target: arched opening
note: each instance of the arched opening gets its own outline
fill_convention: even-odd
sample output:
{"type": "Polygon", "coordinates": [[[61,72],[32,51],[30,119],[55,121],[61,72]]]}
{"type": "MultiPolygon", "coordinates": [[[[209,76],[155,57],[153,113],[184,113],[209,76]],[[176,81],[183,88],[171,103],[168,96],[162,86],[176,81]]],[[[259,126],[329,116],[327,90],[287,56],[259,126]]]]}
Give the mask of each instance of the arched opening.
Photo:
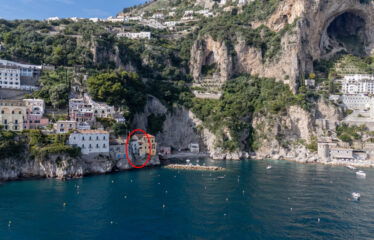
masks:
{"type": "Polygon", "coordinates": [[[333,19],[329,24],[326,30],[325,36],[322,40],[323,51],[328,54],[342,51],[359,56],[365,55],[365,45],[367,44],[367,40],[365,32],[366,24],[365,19],[357,13],[353,12],[344,12],[333,19]]]}

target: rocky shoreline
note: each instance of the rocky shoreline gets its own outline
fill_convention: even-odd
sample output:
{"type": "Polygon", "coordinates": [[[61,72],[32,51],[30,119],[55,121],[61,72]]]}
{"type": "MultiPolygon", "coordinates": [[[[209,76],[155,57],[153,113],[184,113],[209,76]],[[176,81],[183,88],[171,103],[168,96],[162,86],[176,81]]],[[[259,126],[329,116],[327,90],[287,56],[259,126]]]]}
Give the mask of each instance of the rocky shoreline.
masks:
{"type": "MultiPolygon", "coordinates": [[[[105,174],[115,172],[131,170],[135,168],[130,165],[126,159],[120,159],[114,160],[107,156],[98,156],[90,158],[86,157],[73,158],[66,155],[49,155],[48,158],[42,160],[32,159],[28,157],[20,158],[11,158],[3,159],[0,163],[0,181],[8,181],[24,179],[49,178],[64,179],[79,178],[83,176],[105,174]]],[[[156,167],[161,165],[158,155],[151,158],[146,167],[156,167]]],[[[136,162],[136,166],[141,166],[145,162],[136,162]]]]}

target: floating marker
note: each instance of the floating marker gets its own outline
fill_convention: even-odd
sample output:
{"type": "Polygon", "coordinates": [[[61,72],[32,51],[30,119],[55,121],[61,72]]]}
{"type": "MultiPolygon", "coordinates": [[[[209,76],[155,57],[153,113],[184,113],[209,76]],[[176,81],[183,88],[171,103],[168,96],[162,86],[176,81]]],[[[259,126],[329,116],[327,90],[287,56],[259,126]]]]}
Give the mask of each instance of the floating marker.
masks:
{"type": "Polygon", "coordinates": [[[163,204],[163,208],[167,207],[165,206],[167,205],[163,204]]]}
{"type": "Polygon", "coordinates": [[[112,180],[112,183],[114,183],[114,180],[112,180]]]}
{"type": "Polygon", "coordinates": [[[112,221],[110,221],[110,224],[114,224],[114,222],[112,221]]]}
{"type": "Polygon", "coordinates": [[[127,199],[127,196],[125,194],[124,199],[127,199]]]}
{"type": "Polygon", "coordinates": [[[12,221],[9,221],[8,224],[9,229],[12,223],[12,221]]]}
{"type": "Polygon", "coordinates": [[[63,207],[66,207],[67,204],[64,202],[63,205],[63,207]]]}
{"type": "Polygon", "coordinates": [[[318,218],[318,224],[320,222],[320,218],[318,218]]]}

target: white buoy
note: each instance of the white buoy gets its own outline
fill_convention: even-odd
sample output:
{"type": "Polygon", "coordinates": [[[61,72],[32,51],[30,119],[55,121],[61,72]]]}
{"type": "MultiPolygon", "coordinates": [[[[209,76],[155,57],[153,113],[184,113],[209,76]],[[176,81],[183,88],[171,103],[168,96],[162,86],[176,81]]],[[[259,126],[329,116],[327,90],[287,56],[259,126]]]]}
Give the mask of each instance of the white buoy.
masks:
{"type": "Polygon", "coordinates": [[[291,212],[293,209],[294,208],[290,208],[291,212]]]}
{"type": "Polygon", "coordinates": [[[318,218],[318,223],[320,223],[320,218],[318,218]]]}
{"type": "Polygon", "coordinates": [[[226,201],[229,201],[228,197],[227,199],[226,197],[226,201]]]}

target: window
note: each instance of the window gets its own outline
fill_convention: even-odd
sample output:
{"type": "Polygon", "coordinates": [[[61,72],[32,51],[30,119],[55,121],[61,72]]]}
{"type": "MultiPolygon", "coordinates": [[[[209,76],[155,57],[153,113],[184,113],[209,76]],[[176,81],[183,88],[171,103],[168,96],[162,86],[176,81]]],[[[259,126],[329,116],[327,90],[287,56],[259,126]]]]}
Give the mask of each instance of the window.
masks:
{"type": "Polygon", "coordinates": [[[14,130],[18,130],[18,126],[14,126],[14,130]]]}
{"type": "Polygon", "coordinates": [[[22,114],[21,110],[20,112],[19,110],[18,114],[22,114]]]}
{"type": "Polygon", "coordinates": [[[90,135],[89,140],[92,140],[92,137],[90,135]]]}
{"type": "Polygon", "coordinates": [[[4,114],[4,110],[3,111],[2,109],[1,114],[4,114]]]}
{"type": "Polygon", "coordinates": [[[99,144],[96,144],[96,148],[98,149],[99,148],[99,144]]]}
{"type": "Polygon", "coordinates": [[[82,143],[82,149],[86,148],[85,147],[84,143],[83,145],[82,143]]]}
{"type": "Polygon", "coordinates": [[[90,143],[89,146],[90,150],[92,147],[92,145],[90,143]]]}
{"type": "Polygon", "coordinates": [[[103,148],[106,148],[106,146],[107,145],[103,144],[103,148]]]}
{"type": "Polygon", "coordinates": [[[18,120],[15,120],[15,124],[18,124],[18,120]]]}
{"type": "Polygon", "coordinates": [[[82,137],[82,141],[86,140],[84,139],[86,138],[82,137]]]}
{"type": "Polygon", "coordinates": [[[104,141],[106,139],[104,135],[103,138],[104,141]]]}
{"type": "Polygon", "coordinates": [[[99,136],[98,137],[97,135],[96,140],[99,140],[99,136]]]}
{"type": "Polygon", "coordinates": [[[7,120],[5,118],[4,123],[5,124],[7,124],[7,120]]]}
{"type": "Polygon", "coordinates": [[[12,111],[12,115],[13,114],[16,112],[12,111]]]}

